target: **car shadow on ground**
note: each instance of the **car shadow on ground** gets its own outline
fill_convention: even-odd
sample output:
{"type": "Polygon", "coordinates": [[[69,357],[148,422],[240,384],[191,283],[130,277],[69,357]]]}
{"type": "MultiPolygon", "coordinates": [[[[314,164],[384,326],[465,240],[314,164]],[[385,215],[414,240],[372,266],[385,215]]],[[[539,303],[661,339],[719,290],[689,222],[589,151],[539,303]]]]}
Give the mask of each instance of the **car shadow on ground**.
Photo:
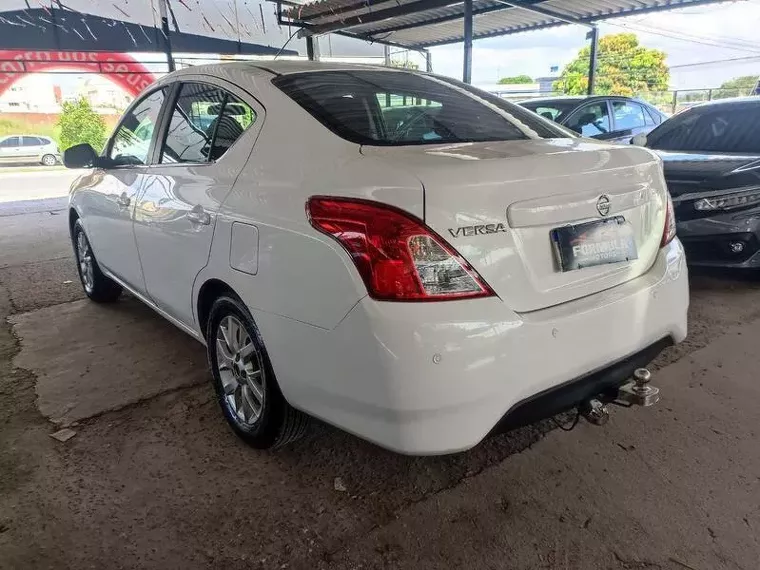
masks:
{"type": "MultiPolygon", "coordinates": [[[[409,457],[390,452],[315,420],[311,431],[303,440],[276,451],[258,451],[247,446],[231,432],[222,417],[206,370],[203,347],[137,301],[127,296],[113,306],[99,306],[84,300],[17,316],[28,326],[16,325],[23,346],[19,362],[37,370],[37,398],[45,398],[45,375],[65,373],[71,382],[108,394],[109,409],[79,420],[74,438],[62,445],[47,438],[44,444],[56,450],[57,468],[44,471],[27,508],[38,510],[41,521],[52,519],[66,526],[73,567],[83,567],[107,553],[145,553],[157,567],[196,567],[199,560],[224,568],[318,567],[346,548],[359,537],[393,521],[407,508],[471,480],[474,476],[537,443],[555,426],[550,420],[489,438],[468,452],[438,457],[409,457]],[[113,400],[111,392],[123,390],[124,406],[113,400]],[[45,355],[23,354],[33,347],[43,347],[45,355]],[[64,341],[53,351],[52,335],[64,341]],[[132,391],[135,380],[146,392],[132,391]]],[[[700,276],[693,278],[692,299],[709,298],[710,302],[695,302],[689,341],[664,354],[660,366],[702,346],[728,326],[760,315],[760,307],[755,308],[751,298],[756,288],[754,281],[723,276],[700,276]],[[746,296],[747,311],[727,315],[727,307],[746,296]]],[[[510,503],[508,480],[489,497],[493,504],[510,503]]]]}
{"type": "MultiPolygon", "coordinates": [[[[412,457],[396,454],[315,420],[306,438],[276,451],[259,451],[245,445],[229,429],[218,406],[205,365],[205,348],[128,295],[114,305],[104,306],[81,300],[13,316],[14,331],[21,340],[21,351],[13,362],[37,375],[37,405],[44,415],[72,420],[78,436],[64,444],[52,443],[60,452],[61,468],[44,474],[37,499],[45,511],[70,521],[73,533],[95,533],[102,537],[102,547],[149,552],[159,549],[173,564],[183,560],[190,566],[208,551],[227,568],[237,568],[241,553],[252,552],[252,539],[257,557],[280,563],[311,559],[315,552],[337,552],[355,537],[395,519],[396,514],[408,506],[452,487],[539,441],[553,427],[548,421],[487,439],[469,452],[437,457],[412,457]],[[183,536],[175,551],[143,528],[164,528],[183,536]],[[219,520],[236,521],[211,538],[198,530],[213,527],[219,520]],[[294,515],[285,521],[283,513],[294,515]]],[[[97,559],[97,553],[84,551],[72,553],[83,561],[97,559]]]]}

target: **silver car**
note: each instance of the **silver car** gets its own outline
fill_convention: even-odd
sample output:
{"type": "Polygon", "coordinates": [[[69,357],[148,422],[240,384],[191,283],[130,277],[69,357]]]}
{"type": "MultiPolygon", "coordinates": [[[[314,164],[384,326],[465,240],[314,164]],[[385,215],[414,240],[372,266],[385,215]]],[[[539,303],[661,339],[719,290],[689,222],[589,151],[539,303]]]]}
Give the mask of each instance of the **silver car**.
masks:
{"type": "Polygon", "coordinates": [[[0,137],[0,163],[40,163],[46,166],[55,166],[60,160],[60,153],[56,143],[48,137],[37,135],[10,135],[8,136],[0,137]]]}

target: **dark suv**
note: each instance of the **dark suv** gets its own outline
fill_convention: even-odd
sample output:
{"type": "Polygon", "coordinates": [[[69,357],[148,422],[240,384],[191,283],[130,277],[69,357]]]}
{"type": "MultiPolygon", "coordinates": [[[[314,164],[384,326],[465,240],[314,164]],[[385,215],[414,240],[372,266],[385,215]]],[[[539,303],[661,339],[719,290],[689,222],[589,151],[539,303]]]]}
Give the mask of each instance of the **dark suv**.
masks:
{"type": "Polygon", "coordinates": [[[633,136],[647,133],[666,120],[667,116],[648,103],[621,96],[603,96],[581,97],[564,96],[560,97],[531,99],[518,103],[522,106],[546,118],[558,123],[583,136],[613,142],[630,143],[633,136]]]}

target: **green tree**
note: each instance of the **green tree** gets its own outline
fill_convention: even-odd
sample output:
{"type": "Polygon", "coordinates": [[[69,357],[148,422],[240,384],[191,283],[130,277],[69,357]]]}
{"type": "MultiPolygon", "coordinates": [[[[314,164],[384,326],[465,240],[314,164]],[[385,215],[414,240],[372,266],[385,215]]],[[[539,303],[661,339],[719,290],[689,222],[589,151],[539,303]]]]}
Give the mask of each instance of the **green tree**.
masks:
{"type": "Polygon", "coordinates": [[[742,76],[734,78],[725,82],[717,89],[713,90],[712,95],[712,99],[719,99],[744,96],[751,95],[758,82],[758,75],[742,76]]]}
{"type": "Polygon", "coordinates": [[[102,117],[93,110],[89,102],[84,97],[72,102],[63,102],[62,113],[58,121],[60,129],[60,145],[63,150],[77,144],[88,143],[98,152],[102,149],[106,139],[106,125],[102,117]]]}
{"type": "MultiPolygon", "coordinates": [[[[642,46],[634,33],[621,33],[602,37],[599,41],[597,56],[597,69],[595,87],[595,94],[608,94],[632,96],[645,94],[649,92],[667,90],[670,76],[669,69],[665,62],[666,55],[663,51],[642,46]]],[[[558,81],[554,82],[554,90],[577,95],[587,93],[590,55],[590,47],[586,46],[580,50],[575,59],[565,67],[558,81]]]]}
{"type": "Polygon", "coordinates": [[[720,85],[720,89],[725,89],[748,90],[754,89],[758,82],[758,75],[752,75],[750,76],[742,76],[734,78],[725,82],[720,85]]]}
{"type": "Polygon", "coordinates": [[[393,67],[406,69],[417,70],[419,69],[419,65],[417,63],[407,60],[390,60],[390,66],[393,67]]]}
{"type": "Polygon", "coordinates": [[[505,77],[501,78],[498,82],[500,84],[524,84],[533,83],[533,79],[529,76],[525,74],[520,75],[505,77]]]}

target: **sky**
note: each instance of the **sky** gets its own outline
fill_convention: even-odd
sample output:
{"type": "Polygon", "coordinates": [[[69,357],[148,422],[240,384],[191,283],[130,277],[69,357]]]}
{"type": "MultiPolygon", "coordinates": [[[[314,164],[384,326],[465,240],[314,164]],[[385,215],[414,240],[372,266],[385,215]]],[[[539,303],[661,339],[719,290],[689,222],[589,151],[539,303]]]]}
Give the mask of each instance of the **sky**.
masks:
{"type": "MultiPolygon", "coordinates": [[[[683,89],[687,88],[718,87],[724,80],[743,75],[760,75],[760,0],[744,0],[734,2],[703,6],[617,19],[600,24],[600,35],[632,31],[636,33],[642,45],[663,50],[668,54],[667,62],[671,67],[671,87],[683,89]],[[674,66],[710,61],[754,56],[749,62],[722,63],[684,68],[674,66]],[[671,36],[685,36],[698,41],[685,41],[671,36]],[[732,48],[725,47],[728,42],[732,48]]],[[[523,74],[533,77],[550,75],[550,66],[558,65],[560,69],[574,58],[580,48],[587,44],[585,27],[571,25],[551,29],[475,41],[473,47],[473,84],[495,84],[500,77],[523,74]]],[[[460,78],[462,73],[462,44],[431,48],[434,72],[460,78]]]]}

